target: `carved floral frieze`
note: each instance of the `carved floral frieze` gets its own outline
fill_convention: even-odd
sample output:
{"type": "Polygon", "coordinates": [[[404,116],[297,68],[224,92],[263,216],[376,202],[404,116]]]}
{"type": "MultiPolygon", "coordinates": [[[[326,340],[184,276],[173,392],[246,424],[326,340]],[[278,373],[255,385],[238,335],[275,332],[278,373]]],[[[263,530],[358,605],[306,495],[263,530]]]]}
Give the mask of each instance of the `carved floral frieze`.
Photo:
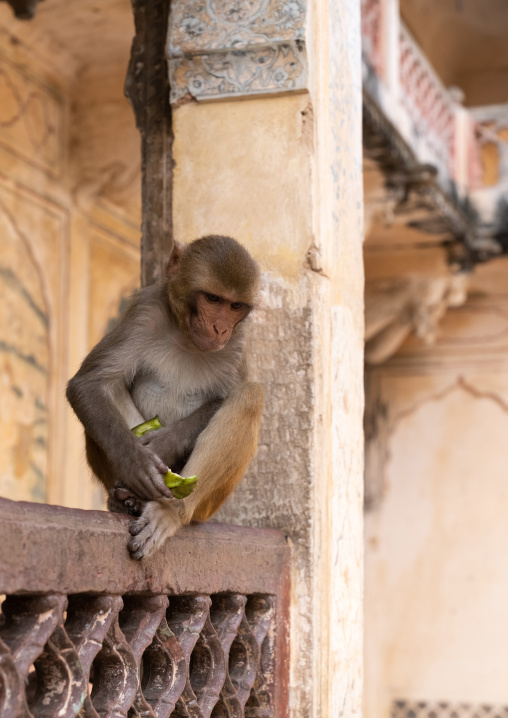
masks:
{"type": "Polygon", "coordinates": [[[195,0],[186,2],[175,0],[171,7],[168,42],[168,56],[171,96],[173,104],[188,94],[197,99],[220,99],[224,97],[277,93],[302,90],[306,87],[307,69],[304,35],[305,5],[299,0],[195,0]]]}

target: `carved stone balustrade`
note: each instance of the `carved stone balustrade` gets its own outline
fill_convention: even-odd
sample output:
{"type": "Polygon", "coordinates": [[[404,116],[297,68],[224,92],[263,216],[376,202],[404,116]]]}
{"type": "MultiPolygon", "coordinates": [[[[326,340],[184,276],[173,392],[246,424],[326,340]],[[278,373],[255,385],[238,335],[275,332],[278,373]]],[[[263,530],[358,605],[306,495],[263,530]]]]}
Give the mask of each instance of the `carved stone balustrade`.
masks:
{"type": "MultiPolygon", "coordinates": [[[[378,234],[379,244],[388,239],[385,228],[394,228],[391,239],[406,242],[406,237],[425,244],[430,235],[446,249],[448,262],[455,271],[470,271],[475,264],[489,260],[506,250],[502,226],[503,205],[496,209],[496,222],[489,221],[490,197],[484,198],[479,193],[482,149],[481,126],[474,112],[462,105],[460,88],[446,88],[399,15],[397,3],[387,0],[362,0],[363,132],[366,242],[378,234]],[[394,239],[399,228],[399,239],[394,239]]],[[[389,340],[398,343],[408,326],[395,331],[389,340]]],[[[483,152],[497,157],[497,140],[483,152]]]]}
{"type": "Polygon", "coordinates": [[[475,132],[475,120],[471,113],[460,105],[458,88],[446,88],[399,15],[389,11],[390,0],[362,0],[362,45],[364,69],[364,88],[375,101],[414,154],[419,164],[433,164],[437,171],[437,182],[447,191],[458,192],[460,197],[475,187],[479,169],[479,147],[475,132]]]}
{"type": "Polygon", "coordinates": [[[0,499],[0,594],[4,594],[0,618],[0,714],[2,718],[110,717],[263,718],[287,716],[289,550],[283,536],[277,531],[208,524],[184,528],[150,561],[133,562],[127,554],[127,516],[16,502],[0,499]]]}

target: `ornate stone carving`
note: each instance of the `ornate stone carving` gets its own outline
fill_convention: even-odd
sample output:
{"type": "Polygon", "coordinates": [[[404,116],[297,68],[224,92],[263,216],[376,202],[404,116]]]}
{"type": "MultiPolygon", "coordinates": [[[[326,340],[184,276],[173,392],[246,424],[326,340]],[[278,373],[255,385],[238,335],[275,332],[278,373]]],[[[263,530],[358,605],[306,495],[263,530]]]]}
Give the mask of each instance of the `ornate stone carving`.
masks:
{"type": "Polygon", "coordinates": [[[381,364],[395,354],[412,331],[426,343],[433,343],[437,335],[439,323],[449,307],[461,306],[467,298],[467,274],[458,274],[441,277],[427,277],[415,275],[401,278],[394,278],[373,283],[366,287],[366,298],[365,359],[368,364],[381,364]]]}
{"type": "Polygon", "coordinates": [[[175,103],[189,95],[198,100],[248,95],[267,94],[301,90],[306,87],[306,57],[304,37],[305,5],[301,0],[251,0],[247,2],[216,0],[185,2],[178,0],[171,5],[169,27],[168,57],[171,92],[171,102],[175,103]]]}
{"type": "Polygon", "coordinates": [[[169,604],[165,595],[119,597],[82,595],[64,596],[7,596],[0,614],[0,714],[7,717],[58,715],[70,718],[79,714],[91,717],[126,715],[165,718],[171,716],[209,718],[211,714],[230,717],[259,716],[270,718],[274,715],[270,688],[274,679],[274,645],[269,635],[274,629],[274,601],[272,596],[227,594],[171,597],[169,604]],[[261,654],[267,638],[265,655],[261,654]]]}
{"type": "Polygon", "coordinates": [[[133,563],[124,549],[129,517],[103,512],[91,512],[0,499],[0,634],[0,717],[7,718],[198,718],[270,718],[287,715],[289,599],[289,549],[283,535],[276,531],[211,524],[186,528],[161,550],[161,556],[146,565],[133,563]],[[82,560],[84,534],[88,542],[86,562],[82,560]],[[58,583],[59,595],[51,590],[58,583]]]}

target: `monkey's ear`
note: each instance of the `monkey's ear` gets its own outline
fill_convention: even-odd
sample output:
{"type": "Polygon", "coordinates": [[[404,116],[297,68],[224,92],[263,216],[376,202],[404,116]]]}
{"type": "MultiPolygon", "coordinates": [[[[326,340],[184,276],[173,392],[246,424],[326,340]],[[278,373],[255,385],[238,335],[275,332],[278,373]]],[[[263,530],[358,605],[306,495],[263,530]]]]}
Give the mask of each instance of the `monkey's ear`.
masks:
{"type": "Polygon", "coordinates": [[[174,241],[173,246],[169,260],[166,267],[166,275],[168,279],[169,279],[176,275],[178,271],[180,259],[185,249],[186,245],[180,242],[174,241]]]}

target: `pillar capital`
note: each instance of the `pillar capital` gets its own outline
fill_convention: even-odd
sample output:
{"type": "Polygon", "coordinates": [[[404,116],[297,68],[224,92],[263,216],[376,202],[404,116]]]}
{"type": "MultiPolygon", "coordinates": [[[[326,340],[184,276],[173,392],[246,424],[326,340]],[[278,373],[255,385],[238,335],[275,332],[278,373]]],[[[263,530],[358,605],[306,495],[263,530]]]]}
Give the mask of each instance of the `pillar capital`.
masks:
{"type": "Polygon", "coordinates": [[[176,0],[171,4],[167,50],[172,104],[177,103],[187,97],[198,101],[258,95],[270,95],[304,90],[307,86],[307,62],[305,42],[305,4],[299,0],[253,0],[249,2],[214,0],[176,0]]]}

